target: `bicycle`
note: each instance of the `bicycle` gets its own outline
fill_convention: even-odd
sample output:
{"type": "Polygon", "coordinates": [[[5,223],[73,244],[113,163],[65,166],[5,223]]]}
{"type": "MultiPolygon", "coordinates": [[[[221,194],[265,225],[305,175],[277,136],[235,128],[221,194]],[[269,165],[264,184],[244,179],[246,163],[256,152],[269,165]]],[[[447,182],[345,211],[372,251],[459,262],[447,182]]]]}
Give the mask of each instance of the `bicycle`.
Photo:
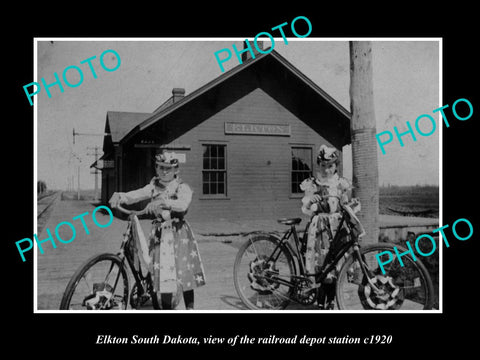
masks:
{"type": "MultiPolygon", "coordinates": [[[[127,229],[124,234],[119,253],[115,254],[107,253],[96,255],[86,261],[74,274],[67,285],[60,306],[60,310],[125,310],[129,307],[137,310],[151,300],[154,309],[161,309],[160,294],[154,291],[153,280],[154,275],[147,271],[143,273],[141,260],[145,268],[151,261],[156,263],[156,256],[159,256],[158,251],[153,251],[153,260],[148,254],[148,246],[143,238],[139,238],[142,260],[140,259],[132,231],[132,224],[136,216],[146,215],[146,209],[139,211],[128,210],[119,205],[117,209],[128,215],[127,229]],[[130,292],[127,263],[135,283],[130,292]]],[[[161,222],[158,220],[153,220],[154,224],[161,222]]]]}
{"type": "Polygon", "coordinates": [[[234,286],[241,300],[248,309],[257,310],[281,310],[286,308],[290,302],[294,301],[305,306],[314,304],[323,281],[330,272],[341,266],[337,276],[335,291],[336,304],[339,310],[397,310],[401,308],[411,310],[428,310],[433,308],[434,293],[432,280],[426,268],[419,259],[413,260],[410,254],[402,256],[403,266],[394,260],[384,267],[385,275],[380,269],[375,255],[387,250],[394,254],[394,245],[401,254],[408,250],[396,245],[385,243],[372,244],[361,247],[359,241],[365,234],[362,225],[349,204],[340,204],[341,218],[336,234],[331,243],[330,251],[319,271],[314,273],[307,273],[305,259],[308,223],[302,240],[297,234],[296,227],[303,219],[299,218],[278,219],[279,223],[290,226],[281,237],[274,233],[256,232],[239,248],[234,265],[234,286]]]}

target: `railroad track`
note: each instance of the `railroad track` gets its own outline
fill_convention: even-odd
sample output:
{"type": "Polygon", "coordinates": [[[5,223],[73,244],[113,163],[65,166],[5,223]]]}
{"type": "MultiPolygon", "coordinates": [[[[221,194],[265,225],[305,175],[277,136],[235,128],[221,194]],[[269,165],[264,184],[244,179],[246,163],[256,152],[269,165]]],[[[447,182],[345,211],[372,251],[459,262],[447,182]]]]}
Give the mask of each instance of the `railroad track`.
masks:
{"type": "Polygon", "coordinates": [[[56,194],[57,193],[59,192],[57,191],[49,191],[49,192],[39,195],[37,195],[37,203],[44,199],[45,198],[51,197],[51,196],[56,194]]]}
{"type": "Polygon", "coordinates": [[[55,191],[38,197],[37,202],[37,235],[41,234],[48,220],[50,212],[47,210],[52,209],[52,206],[62,192],[60,191],[55,191]]]}

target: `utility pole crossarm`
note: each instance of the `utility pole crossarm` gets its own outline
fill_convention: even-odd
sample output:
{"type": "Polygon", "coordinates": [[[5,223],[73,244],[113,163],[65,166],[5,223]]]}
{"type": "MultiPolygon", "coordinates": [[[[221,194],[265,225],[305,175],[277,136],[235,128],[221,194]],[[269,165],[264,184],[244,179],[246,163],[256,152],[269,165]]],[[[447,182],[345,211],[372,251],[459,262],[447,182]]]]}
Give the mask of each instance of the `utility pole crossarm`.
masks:
{"type": "Polygon", "coordinates": [[[86,136],[111,136],[111,134],[109,133],[90,133],[88,132],[84,133],[76,132],[74,128],[73,129],[73,144],[75,144],[75,136],[83,135],[86,136]]]}
{"type": "MultiPolygon", "coordinates": [[[[75,136],[111,136],[111,134],[107,133],[92,133],[86,132],[84,133],[76,132],[74,128],[73,129],[73,143],[75,146],[75,136]]],[[[95,191],[94,196],[95,200],[98,200],[98,173],[99,173],[97,168],[95,168],[95,173],[94,171],[95,179],[95,191]]],[[[95,157],[95,164],[98,160],[98,156],[99,154],[98,150],[100,149],[99,145],[94,147],[87,147],[87,149],[94,149],[94,154],[87,154],[90,155],[94,155],[95,157]]],[[[78,199],[80,199],[79,188],[80,190],[80,171],[78,168],[78,199]]]]}

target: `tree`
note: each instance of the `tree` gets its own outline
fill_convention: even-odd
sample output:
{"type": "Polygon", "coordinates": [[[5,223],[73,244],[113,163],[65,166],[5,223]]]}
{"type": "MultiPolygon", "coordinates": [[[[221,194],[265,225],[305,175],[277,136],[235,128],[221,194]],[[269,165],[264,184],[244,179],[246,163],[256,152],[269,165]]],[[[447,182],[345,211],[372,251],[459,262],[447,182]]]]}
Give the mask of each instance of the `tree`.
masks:
{"type": "Polygon", "coordinates": [[[37,180],[37,194],[43,194],[46,190],[46,184],[43,180],[39,180],[38,182],[37,180]]]}
{"type": "Polygon", "coordinates": [[[376,123],[374,109],[372,59],[372,47],[370,41],[351,41],[349,45],[350,51],[350,104],[352,117],[351,122],[351,132],[353,172],[353,196],[359,198],[362,208],[359,217],[363,224],[367,234],[363,239],[363,243],[378,243],[379,229],[379,197],[378,174],[378,161],[375,137],[376,131],[376,123]]]}

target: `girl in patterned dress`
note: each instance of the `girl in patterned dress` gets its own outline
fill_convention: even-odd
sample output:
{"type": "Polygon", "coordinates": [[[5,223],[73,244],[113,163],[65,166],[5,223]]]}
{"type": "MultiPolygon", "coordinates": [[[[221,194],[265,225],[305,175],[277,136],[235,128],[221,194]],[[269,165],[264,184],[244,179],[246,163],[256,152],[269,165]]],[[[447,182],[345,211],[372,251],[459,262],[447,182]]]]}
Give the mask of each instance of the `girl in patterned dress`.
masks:
{"type": "MultiPolygon", "coordinates": [[[[339,163],[339,156],[336,149],[321,145],[317,158],[318,171],[315,176],[304,180],[299,187],[305,192],[302,202],[302,212],[312,217],[307,229],[306,266],[306,271],[311,274],[319,272],[326,258],[338,228],[341,217],[339,204],[348,201],[348,193],[351,188],[350,184],[346,179],[339,177],[337,170],[339,163]]],[[[317,301],[319,308],[333,309],[333,305],[336,274],[334,270],[328,274],[319,290],[317,301]]],[[[315,276],[310,278],[315,283],[315,276]]]]}
{"type": "MultiPolygon", "coordinates": [[[[178,160],[173,153],[164,152],[156,156],[156,176],[143,188],[124,193],[114,193],[110,201],[111,206],[115,207],[119,204],[132,204],[143,200],[152,199],[146,209],[148,213],[154,215],[157,219],[153,223],[150,239],[150,260],[147,265],[154,276],[154,290],[161,295],[161,304],[163,309],[175,308],[178,303],[178,293],[182,290],[186,309],[191,311],[194,307],[194,288],[205,285],[205,275],[197,243],[189,226],[184,218],[192,199],[192,189],[178,177],[178,160]]],[[[138,220],[133,222],[132,230],[136,238],[144,236],[138,220]]]]}

